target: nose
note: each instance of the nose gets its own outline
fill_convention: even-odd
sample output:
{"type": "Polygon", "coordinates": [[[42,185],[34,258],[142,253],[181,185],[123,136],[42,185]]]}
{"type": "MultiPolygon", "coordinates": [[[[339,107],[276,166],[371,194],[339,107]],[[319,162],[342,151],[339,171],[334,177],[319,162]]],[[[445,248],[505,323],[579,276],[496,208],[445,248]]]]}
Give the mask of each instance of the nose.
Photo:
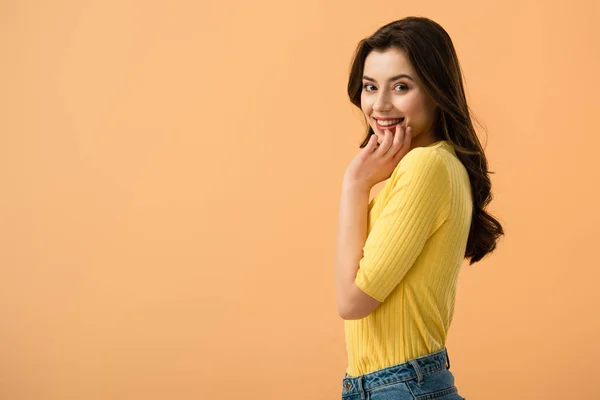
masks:
{"type": "Polygon", "coordinates": [[[385,94],[381,94],[377,99],[373,106],[373,109],[378,112],[383,111],[387,111],[391,110],[392,106],[390,102],[388,100],[386,95],[385,94]]]}

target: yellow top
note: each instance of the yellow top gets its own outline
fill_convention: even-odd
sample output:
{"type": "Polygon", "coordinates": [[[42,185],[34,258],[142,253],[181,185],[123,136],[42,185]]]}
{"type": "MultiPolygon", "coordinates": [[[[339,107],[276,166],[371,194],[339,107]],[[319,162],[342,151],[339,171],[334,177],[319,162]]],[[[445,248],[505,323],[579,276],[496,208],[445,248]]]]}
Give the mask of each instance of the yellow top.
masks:
{"type": "Polygon", "coordinates": [[[383,303],[366,318],[344,321],[348,362],[347,375],[354,377],[435,352],[444,347],[453,315],[457,280],[464,257],[472,216],[472,194],[467,172],[448,141],[438,141],[428,146],[414,148],[404,156],[381,191],[368,204],[368,235],[355,281],[358,288],[383,303]]]}

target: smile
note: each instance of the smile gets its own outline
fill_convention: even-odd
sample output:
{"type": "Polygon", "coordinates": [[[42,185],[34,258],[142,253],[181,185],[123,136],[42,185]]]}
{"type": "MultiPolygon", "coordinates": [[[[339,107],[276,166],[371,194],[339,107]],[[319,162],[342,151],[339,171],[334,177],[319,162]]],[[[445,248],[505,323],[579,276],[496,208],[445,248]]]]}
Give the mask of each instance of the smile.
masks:
{"type": "Polygon", "coordinates": [[[399,124],[401,124],[404,120],[404,118],[400,118],[402,119],[399,119],[391,121],[380,121],[382,122],[381,124],[379,120],[376,120],[376,124],[379,129],[382,130],[392,127],[394,127],[399,124]]]}

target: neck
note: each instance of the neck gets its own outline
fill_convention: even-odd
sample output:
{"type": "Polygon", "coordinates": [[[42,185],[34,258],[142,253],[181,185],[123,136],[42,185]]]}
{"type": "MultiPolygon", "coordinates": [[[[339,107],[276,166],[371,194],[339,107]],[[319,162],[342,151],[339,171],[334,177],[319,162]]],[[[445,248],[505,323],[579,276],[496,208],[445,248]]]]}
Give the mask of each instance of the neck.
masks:
{"type": "Polygon", "coordinates": [[[426,133],[421,134],[411,139],[411,144],[410,148],[411,150],[418,147],[425,147],[434,143],[440,140],[434,134],[433,130],[431,130],[426,133]]]}

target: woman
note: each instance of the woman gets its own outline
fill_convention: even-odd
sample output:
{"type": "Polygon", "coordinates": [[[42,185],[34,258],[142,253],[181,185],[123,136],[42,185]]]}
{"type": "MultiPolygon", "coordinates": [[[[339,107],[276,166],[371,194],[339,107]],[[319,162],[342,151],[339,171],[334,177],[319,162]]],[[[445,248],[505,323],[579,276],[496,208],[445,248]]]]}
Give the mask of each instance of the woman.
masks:
{"type": "Polygon", "coordinates": [[[342,399],[398,399],[433,398],[441,400],[462,399],[455,386],[445,343],[453,315],[457,279],[462,262],[467,257],[473,265],[495,249],[497,240],[504,234],[501,224],[483,209],[492,198],[486,157],[474,129],[465,96],[459,63],[450,37],[440,25],[426,18],[409,17],[387,24],[359,43],[352,66],[348,86],[350,101],[362,110],[369,127],[359,153],[347,168],[343,179],[335,259],[335,288],[339,314],[345,321],[348,366],[343,382],[342,399]],[[369,202],[369,191],[375,184],[390,178],[374,199],[369,202]]]}

